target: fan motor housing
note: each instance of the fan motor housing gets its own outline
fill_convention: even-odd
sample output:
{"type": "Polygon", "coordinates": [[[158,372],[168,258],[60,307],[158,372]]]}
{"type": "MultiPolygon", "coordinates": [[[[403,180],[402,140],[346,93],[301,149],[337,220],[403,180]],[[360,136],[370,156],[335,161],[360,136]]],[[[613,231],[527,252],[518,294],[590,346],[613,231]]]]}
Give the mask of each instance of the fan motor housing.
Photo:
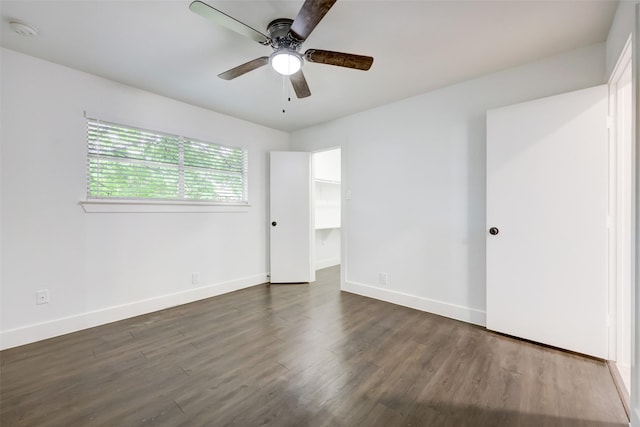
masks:
{"type": "Polygon", "coordinates": [[[288,34],[293,21],[292,19],[282,18],[273,20],[267,27],[268,34],[271,39],[276,40],[282,38],[286,38],[288,34]]]}
{"type": "Polygon", "coordinates": [[[290,35],[290,30],[293,20],[286,18],[280,18],[272,21],[267,27],[267,31],[270,38],[272,48],[276,51],[286,49],[297,52],[302,42],[295,39],[290,35]]]}

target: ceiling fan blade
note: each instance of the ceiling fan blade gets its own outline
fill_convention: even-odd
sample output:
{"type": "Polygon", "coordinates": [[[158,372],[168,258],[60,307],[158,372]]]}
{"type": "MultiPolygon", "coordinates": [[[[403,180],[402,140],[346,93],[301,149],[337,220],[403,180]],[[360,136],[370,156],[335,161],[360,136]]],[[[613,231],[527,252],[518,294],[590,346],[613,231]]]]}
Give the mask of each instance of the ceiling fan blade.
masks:
{"type": "Polygon", "coordinates": [[[290,80],[296,94],[297,98],[303,98],[310,97],[311,93],[306,80],[302,71],[303,70],[299,70],[298,72],[290,76],[290,80]]]}
{"type": "Polygon", "coordinates": [[[225,80],[231,80],[263,66],[268,64],[270,58],[265,56],[266,57],[261,57],[248,62],[221,73],[217,76],[225,80]]]}
{"type": "Polygon", "coordinates": [[[304,55],[305,59],[310,62],[338,66],[366,71],[370,69],[374,59],[373,57],[331,51],[312,49],[308,49],[304,55]]]}
{"type": "Polygon", "coordinates": [[[306,0],[293,22],[290,29],[289,34],[296,39],[300,41],[306,40],[313,30],[322,19],[337,0],[306,0]]]}
{"type": "Polygon", "coordinates": [[[189,9],[195,13],[220,25],[260,43],[260,44],[267,45],[271,42],[270,38],[264,34],[247,25],[224,13],[198,0],[191,2],[189,9]]]}

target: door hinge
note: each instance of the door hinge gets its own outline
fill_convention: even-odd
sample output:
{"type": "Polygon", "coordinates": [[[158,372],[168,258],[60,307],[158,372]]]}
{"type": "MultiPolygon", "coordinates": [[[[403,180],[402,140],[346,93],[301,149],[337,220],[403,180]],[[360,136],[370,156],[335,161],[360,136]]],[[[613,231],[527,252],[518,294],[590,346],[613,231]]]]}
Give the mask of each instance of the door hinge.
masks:
{"type": "Polygon", "coordinates": [[[612,129],[614,124],[614,116],[608,115],[606,119],[606,123],[607,129],[612,129]]]}

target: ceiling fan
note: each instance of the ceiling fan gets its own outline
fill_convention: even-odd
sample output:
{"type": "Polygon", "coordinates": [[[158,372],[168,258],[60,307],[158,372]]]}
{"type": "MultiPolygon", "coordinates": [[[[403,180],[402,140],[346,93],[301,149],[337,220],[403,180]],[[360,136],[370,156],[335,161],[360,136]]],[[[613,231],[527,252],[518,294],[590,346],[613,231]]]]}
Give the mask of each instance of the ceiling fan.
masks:
{"type": "Polygon", "coordinates": [[[219,74],[218,77],[227,80],[231,80],[270,63],[274,70],[280,74],[290,77],[291,83],[298,98],[304,98],[312,95],[301,68],[305,60],[309,62],[338,66],[360,70],[369,70],[373,62],[373,57],[316,49],[308,49],[301,55],[300,48],[303,43],[337,0],[306,0],[295,19],[281,18],[273,20],[267,27],[266,35],[201,1],[197,0],[190,4],[189,9],[199,15],[273,49],[273,53],[269,56],[260,57],[219,74]]]}

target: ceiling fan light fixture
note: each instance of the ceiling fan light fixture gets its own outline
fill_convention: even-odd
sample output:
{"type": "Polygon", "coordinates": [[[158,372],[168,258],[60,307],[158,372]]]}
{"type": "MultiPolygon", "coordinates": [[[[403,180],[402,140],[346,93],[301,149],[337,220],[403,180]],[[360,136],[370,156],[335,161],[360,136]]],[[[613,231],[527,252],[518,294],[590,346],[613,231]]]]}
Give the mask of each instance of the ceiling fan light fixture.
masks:
{"type": "Polygon", "coordinates": [[[275,71],[282,75],[288,76],[296,73],[302,68],[302,59],[301,55],[294,51],[286,49],[282,49],[273,53],[270,57],[270,64],[275,71]]]}

